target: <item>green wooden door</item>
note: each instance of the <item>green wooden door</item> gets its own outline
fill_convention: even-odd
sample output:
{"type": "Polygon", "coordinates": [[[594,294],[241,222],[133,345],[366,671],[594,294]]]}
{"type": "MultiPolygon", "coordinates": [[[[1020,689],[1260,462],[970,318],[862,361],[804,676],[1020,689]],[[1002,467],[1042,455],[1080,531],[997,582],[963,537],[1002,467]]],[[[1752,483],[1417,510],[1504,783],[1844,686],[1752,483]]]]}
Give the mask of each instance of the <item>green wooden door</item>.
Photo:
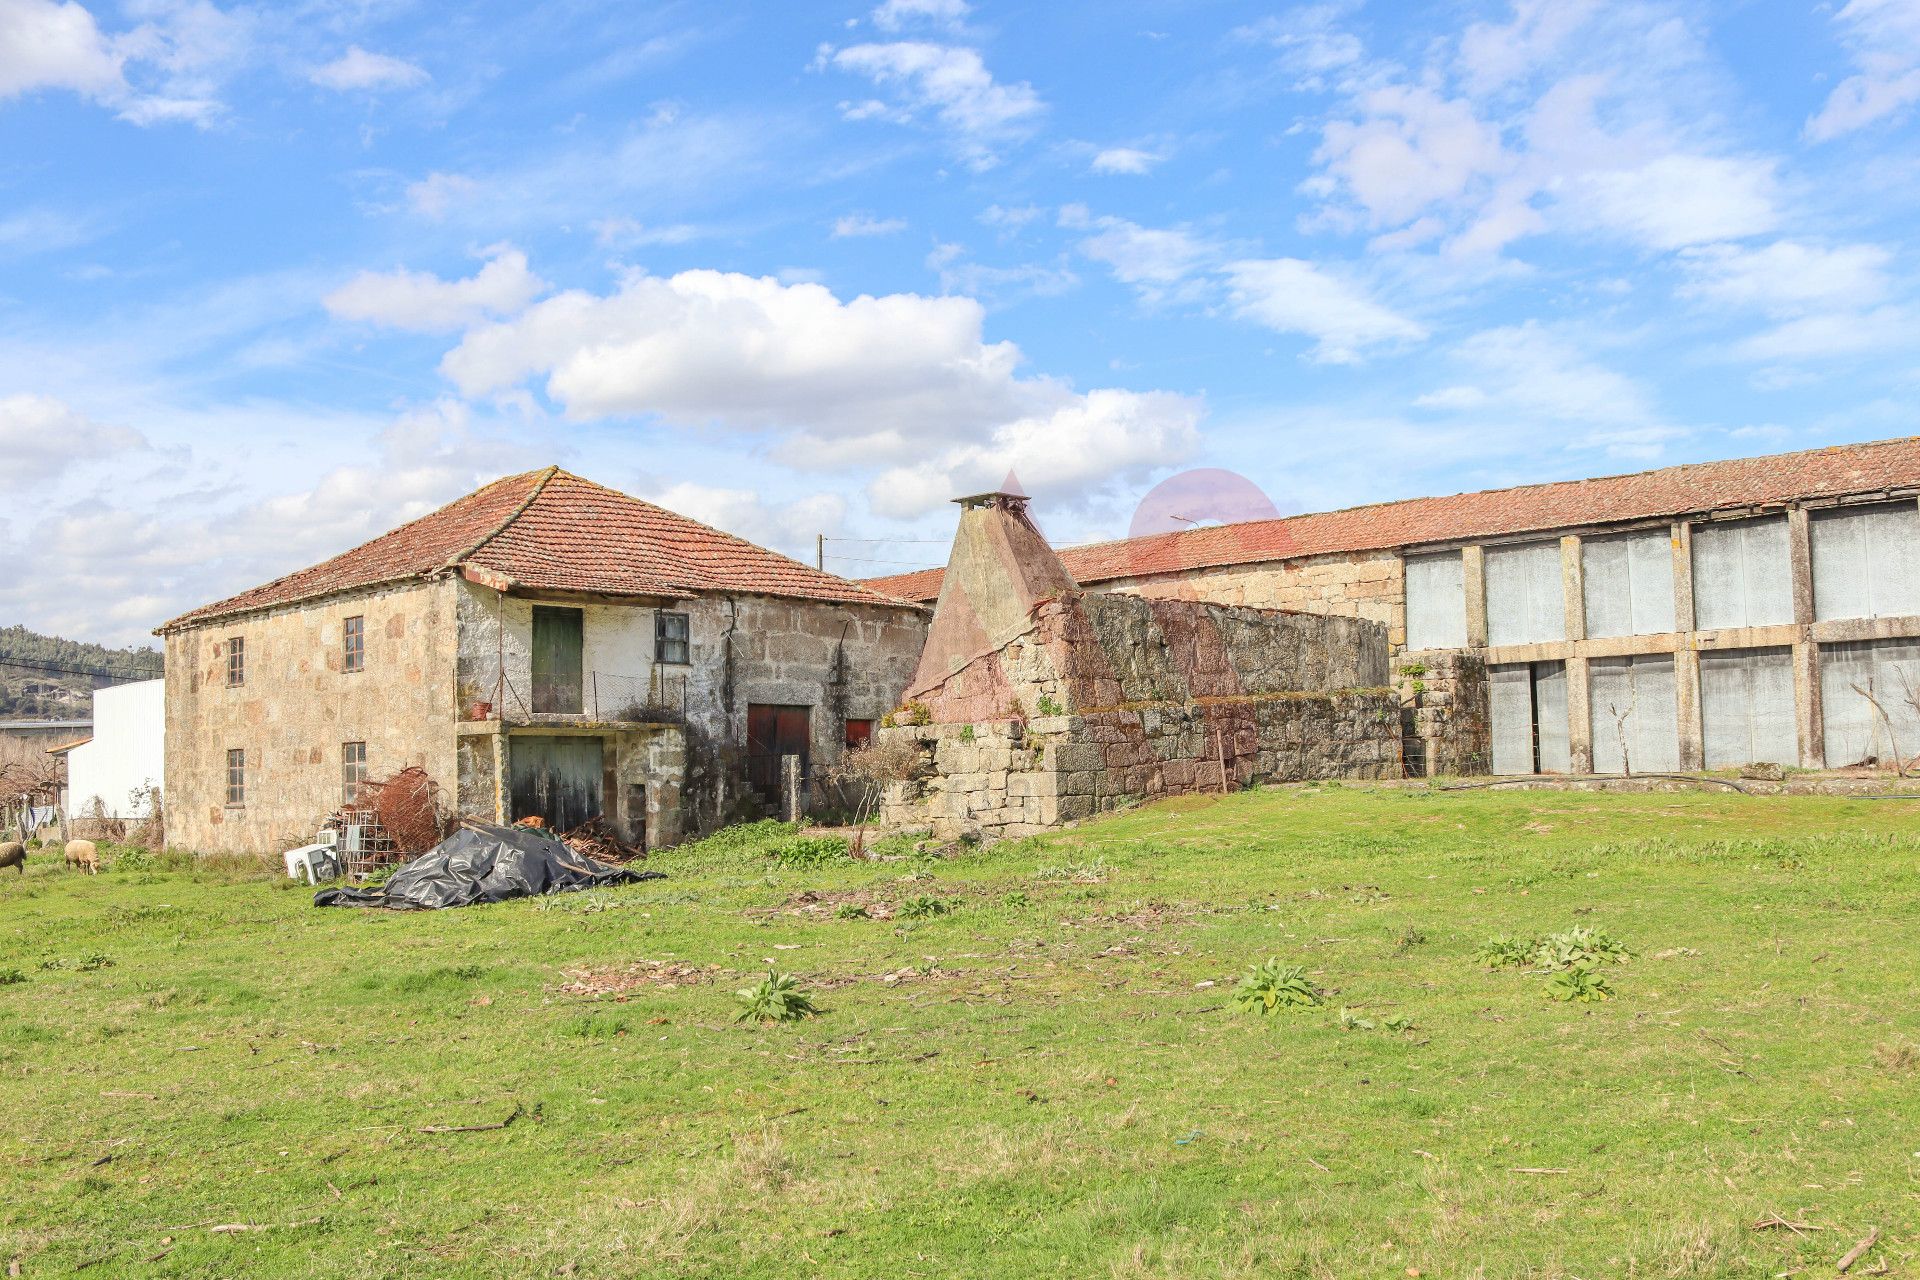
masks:
{"type": "Polygon", "coordinates": [[[583,711],[583,611],[575,608],[535,606],[532,612],[532,636],[531,651],[533,711],[537,713],[579,713],[583,711]]]}

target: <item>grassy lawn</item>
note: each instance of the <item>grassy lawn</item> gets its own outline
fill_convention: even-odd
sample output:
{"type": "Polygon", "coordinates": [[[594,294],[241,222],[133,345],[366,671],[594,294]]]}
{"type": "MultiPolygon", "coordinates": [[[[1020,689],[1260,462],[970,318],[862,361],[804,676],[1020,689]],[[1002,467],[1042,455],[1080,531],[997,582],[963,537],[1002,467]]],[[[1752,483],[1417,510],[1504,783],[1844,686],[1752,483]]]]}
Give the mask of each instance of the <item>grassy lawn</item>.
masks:
{"type": "Polygon", "coordinates": [[[70,873],[46,853],[0,884],[0,1163],[0,1256],[29,1276],[354,1276],[1720,1276],[1823,1275],[1872,1226],[1880,1238],[1850,1274],[1920,1267],[1920,802],[1701,794],[1619,795],[1323,787],[1170,802],[1076,830],[951,858],[780,868],[749,844],[696,847],[656,861],[672,878],[590,895],[417,915],[311,908],[307,891],[223,865],[70,873]],[[1481,962],[1485,941],[1599,926],[1634,949],[1604,1003],[1554,1002],[1543,974],[1481,962]],[[1264,1018],[1236,1006],[1232,983],[1267,956],[1304,966],[1325,1003],[1264,1018]],[[736,1023],[734,994],[771,965],[800,976],[821,1017],[769,1026],[736,1023]],[[887,915],[922,897],[948,911],[887,915]]]}

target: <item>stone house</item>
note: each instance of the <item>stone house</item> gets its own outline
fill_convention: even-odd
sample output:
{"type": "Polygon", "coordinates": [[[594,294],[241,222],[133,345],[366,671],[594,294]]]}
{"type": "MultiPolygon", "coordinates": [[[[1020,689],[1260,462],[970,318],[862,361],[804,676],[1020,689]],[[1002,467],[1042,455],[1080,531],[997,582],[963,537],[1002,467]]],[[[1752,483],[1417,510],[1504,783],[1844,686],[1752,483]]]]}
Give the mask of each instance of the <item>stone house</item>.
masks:
{"type": "Polygon", "coordinates": [[[562,829],[598,814],[624,838],[662,846],[775,801],[781,756],[798,755],[810,776],[865,736],[899,697],[922,649],[927,610],[815,569],[651,504],[552,467],[499,480],[423,517],[320,564],[182,615],[157,629],[167,648],[165,779],[171,842],[202,851],[267,852],[306,838],[365,779],[420,765],[458,813],[502,822],[533,814],[562,829]]]}
{"type": "MultiPolygon", "coordinates": [[[[1413,771],[1502,774],[1693,770],[1767,762],[1816,768],[1888,761],[1920,752],[1920,436],[1780,455],[1673,467],[1627,475],[1428,498],[1212,527],[1071,549],[1060,559],[1086,589],[1370,619],[1387,628],[1413,771]]],[[[927,602],[939,596],[942,570],[872,580],[885,593],[927,602]]]]}
{"type": "Polygon", "coordinates": [[[942,838],[1018,836],[1115,808],[1122,803],[1277,779],[1398,776],[1399,707],[1390,689],[1386,627],[1370,620],[1081,590],[1027,516],[1024,497],[995,492],[959,500],[963,511],[928,638],[902,708],[880,732],[881,741],[908,747],[912,776],[888,786],[882,816],[890,825],[929,827],[942,838]]]}

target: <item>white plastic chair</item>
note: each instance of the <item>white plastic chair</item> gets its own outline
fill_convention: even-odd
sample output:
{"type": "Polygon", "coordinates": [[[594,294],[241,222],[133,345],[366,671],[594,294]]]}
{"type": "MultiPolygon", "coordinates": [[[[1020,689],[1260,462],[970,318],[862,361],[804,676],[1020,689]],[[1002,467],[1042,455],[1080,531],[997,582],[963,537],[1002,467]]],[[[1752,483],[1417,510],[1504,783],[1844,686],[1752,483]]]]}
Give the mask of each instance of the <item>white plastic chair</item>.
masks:
{"type": "Polygon", "coordinates": [[[327,830],[317,834],[315,843],[288,850],[283,854],[288,877],[297,881],[301,879],[300,871],[304,869],[306,882],[310,885],[317,884],[317,877],[313,863],[314,854],[331,853],[338,845],[339,831],[327,830]]]}

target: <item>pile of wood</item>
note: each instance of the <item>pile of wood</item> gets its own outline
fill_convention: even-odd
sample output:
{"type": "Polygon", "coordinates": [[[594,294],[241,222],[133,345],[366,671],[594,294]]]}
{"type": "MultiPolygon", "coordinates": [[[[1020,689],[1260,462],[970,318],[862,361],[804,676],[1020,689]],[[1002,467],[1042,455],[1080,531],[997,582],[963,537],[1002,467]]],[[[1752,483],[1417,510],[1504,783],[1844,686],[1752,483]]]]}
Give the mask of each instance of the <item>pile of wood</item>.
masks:
{"type": "Polygon", "coordinates": [[[646,858],[646,850],[642,847],[622,841],[606,828],[602,817],[597,816],[560,835],[563,842],[577,853],[600,862],[621,865],[646,858]]]}

